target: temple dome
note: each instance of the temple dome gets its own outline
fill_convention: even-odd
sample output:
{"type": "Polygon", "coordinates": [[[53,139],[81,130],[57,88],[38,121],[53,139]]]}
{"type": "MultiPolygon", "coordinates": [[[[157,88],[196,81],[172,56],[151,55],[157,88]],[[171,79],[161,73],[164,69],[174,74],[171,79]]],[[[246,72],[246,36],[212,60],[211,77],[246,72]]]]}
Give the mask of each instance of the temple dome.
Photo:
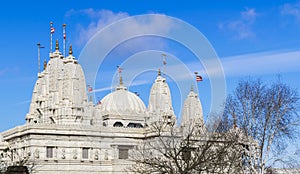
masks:
{"type": "Polygon", "coordinates": [[[146,113],[146,109],[145,105],[141,99],[135,94],[127,90],[126,87],[120,86],[118,88],[117,86],[116,91],[115,91],[105,96],[101,101],[101,111],[103,115],[111,114],[114,115],[137,115],[144,114],[146,113]]]}

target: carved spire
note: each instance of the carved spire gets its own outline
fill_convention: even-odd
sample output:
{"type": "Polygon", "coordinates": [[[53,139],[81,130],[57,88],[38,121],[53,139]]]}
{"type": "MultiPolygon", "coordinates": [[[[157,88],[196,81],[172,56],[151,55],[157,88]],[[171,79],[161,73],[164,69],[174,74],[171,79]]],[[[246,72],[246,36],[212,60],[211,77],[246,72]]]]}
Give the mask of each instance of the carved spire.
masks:
{"type": "Polygon", "coordinates": [[[70,45],[69,50],[69,55],[72,55],[73,53],[72,49],[72,45],[70,45]]]}
{"type": "Polygon", "coordinates": [[[58,51],[59,51],[59,44],[57,39],[56,41],[56,45],[55,50],[58,51]]]}

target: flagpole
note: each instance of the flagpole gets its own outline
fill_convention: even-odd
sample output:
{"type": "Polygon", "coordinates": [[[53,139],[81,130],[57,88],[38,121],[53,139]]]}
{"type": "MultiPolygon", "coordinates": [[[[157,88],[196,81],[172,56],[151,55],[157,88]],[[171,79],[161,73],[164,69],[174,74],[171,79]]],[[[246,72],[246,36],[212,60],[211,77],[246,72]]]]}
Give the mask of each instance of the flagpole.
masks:
{"type": "Polygon", "coordinates": [[[196,78],[196,82],[199,82],[197,80],[198,72],[194,72],[196,78]]]}
{"type": "Polygon", "coordinates": [[[122,69],[118,64],[117,69],[118,67],[118,71],[119,85],[122,86],[123,84],[123,82],[121,74],[122,73],[122,69]]]}
{"type": "Polygon", "coordinates": [[[166,78],[165,70],[166,72],[166,54],[164,53],[162,53],[163,59],[163,73],[166,78]]]}
{"type": "Polygon", "coordinates": [[[37,42],[38,50],[38,73],[40,73],[40,48],[44,48],[45,47],[40,45],[42,44],[38,43],[37,42]]]}
{"type": "Polygon", "coordinates": [[[63,26],[63,54],[65,58],[66,56],[66,24],[61,25],[63,26]]]}
{"type": "Polygon", "coordinates": [[[52,53],[52,42],[53,28],[53,22],[50,22],[50,53],[52,53]]]}

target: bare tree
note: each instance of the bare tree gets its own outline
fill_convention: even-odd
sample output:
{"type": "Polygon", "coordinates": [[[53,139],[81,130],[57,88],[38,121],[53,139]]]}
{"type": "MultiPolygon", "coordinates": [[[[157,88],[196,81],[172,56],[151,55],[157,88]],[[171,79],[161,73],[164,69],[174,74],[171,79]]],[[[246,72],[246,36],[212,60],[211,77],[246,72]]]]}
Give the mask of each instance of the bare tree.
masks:
{"type": "Polygon", "coordinates": [[[239,82],[236,89],[233,94],[228,97],[226,102],[225,111],[220,126],[222,130],[228,125],[236,125],[244,132],[247,137],[252,138],[257,142],[260,149],[259,151],[258,158],[255,164],[250,160],[251,165],[258,168],[259,173],[263,174],[271,167],[276,163],[280,162],[289,167],[297,165],[294,160],[287,158],[286,154],[287,140],[294,140],[297,136],[297,131],[299,124],[299,118],[297,112],[297,108],[299,100],[298,94],[296,90],[281,82],[280,80],[268,86],[263,83],[259,80],[253,80],[244,80],[239,82]]]}
{"type": "Polygon", "coordinates": [[[36,162],[32,156],[31,158],[31,154],[30,152],[26,153],[25,152],[21,153],[15,149],[6,148],[0,155],[0,174],[3,173],[3,174],[7,172],[8,167],[13,166],[26,166],[29,172],[30,173],[31,173],[35,170],[36,164],[36,162]]]}
{"type": "Polygon", "coordinates": [[[223,134],[211,132],[206,132],[202,126],[191,123],[190,127],[182,127],[180,128],[173,124],[166,124],[161,122],[157,122],[149,126],[148,132],[146,136],[148,138],[131,153],[130,157],[136,164],[131,167],[130,171],[137,173],[149,174],[155,173],[178,174],[207,173],[221,174],[238,173],[244,173],[243,159],[246,154],[244,141],[239,130],[234,128],[223,134]]]}

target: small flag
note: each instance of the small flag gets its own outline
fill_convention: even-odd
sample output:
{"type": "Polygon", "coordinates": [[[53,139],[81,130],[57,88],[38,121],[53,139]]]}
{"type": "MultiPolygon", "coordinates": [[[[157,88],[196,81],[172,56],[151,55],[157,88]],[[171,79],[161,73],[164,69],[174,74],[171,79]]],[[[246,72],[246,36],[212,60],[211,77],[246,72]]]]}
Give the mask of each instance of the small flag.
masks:
{"type": "Polygon", "coordinates": [[[63,37],[65,41],[66,39],[66,33],[63,33],[63,37]]]}
{"type": "Polygon", "coordinates": [[[165,59],[163,61],[163,65],[166,65],[167,63],[165,59]]]}
{"type": "Polygon", "coordinates": [[[93,88],[89,86],[88,87],[88,92],[92,92],[93,90],[93,88]]]}
{"type": "Polygon", "coordinates": [[[55,28],[53,27],[52,28],[51,26],[50,31],[52,35],[55,31],[55,28]]]}
{"type": "Polygon", "coordinates": [[[119,66],[117,66],[118,70],[118,73],[121,73],[123,69],[124,68],[122,68],[119,66]]]}
{"type": "Polygon", "coordinates": [[[203,81],[202,76],[198,75],[196,75],[196,81],[198,82],[203,81]]]}

